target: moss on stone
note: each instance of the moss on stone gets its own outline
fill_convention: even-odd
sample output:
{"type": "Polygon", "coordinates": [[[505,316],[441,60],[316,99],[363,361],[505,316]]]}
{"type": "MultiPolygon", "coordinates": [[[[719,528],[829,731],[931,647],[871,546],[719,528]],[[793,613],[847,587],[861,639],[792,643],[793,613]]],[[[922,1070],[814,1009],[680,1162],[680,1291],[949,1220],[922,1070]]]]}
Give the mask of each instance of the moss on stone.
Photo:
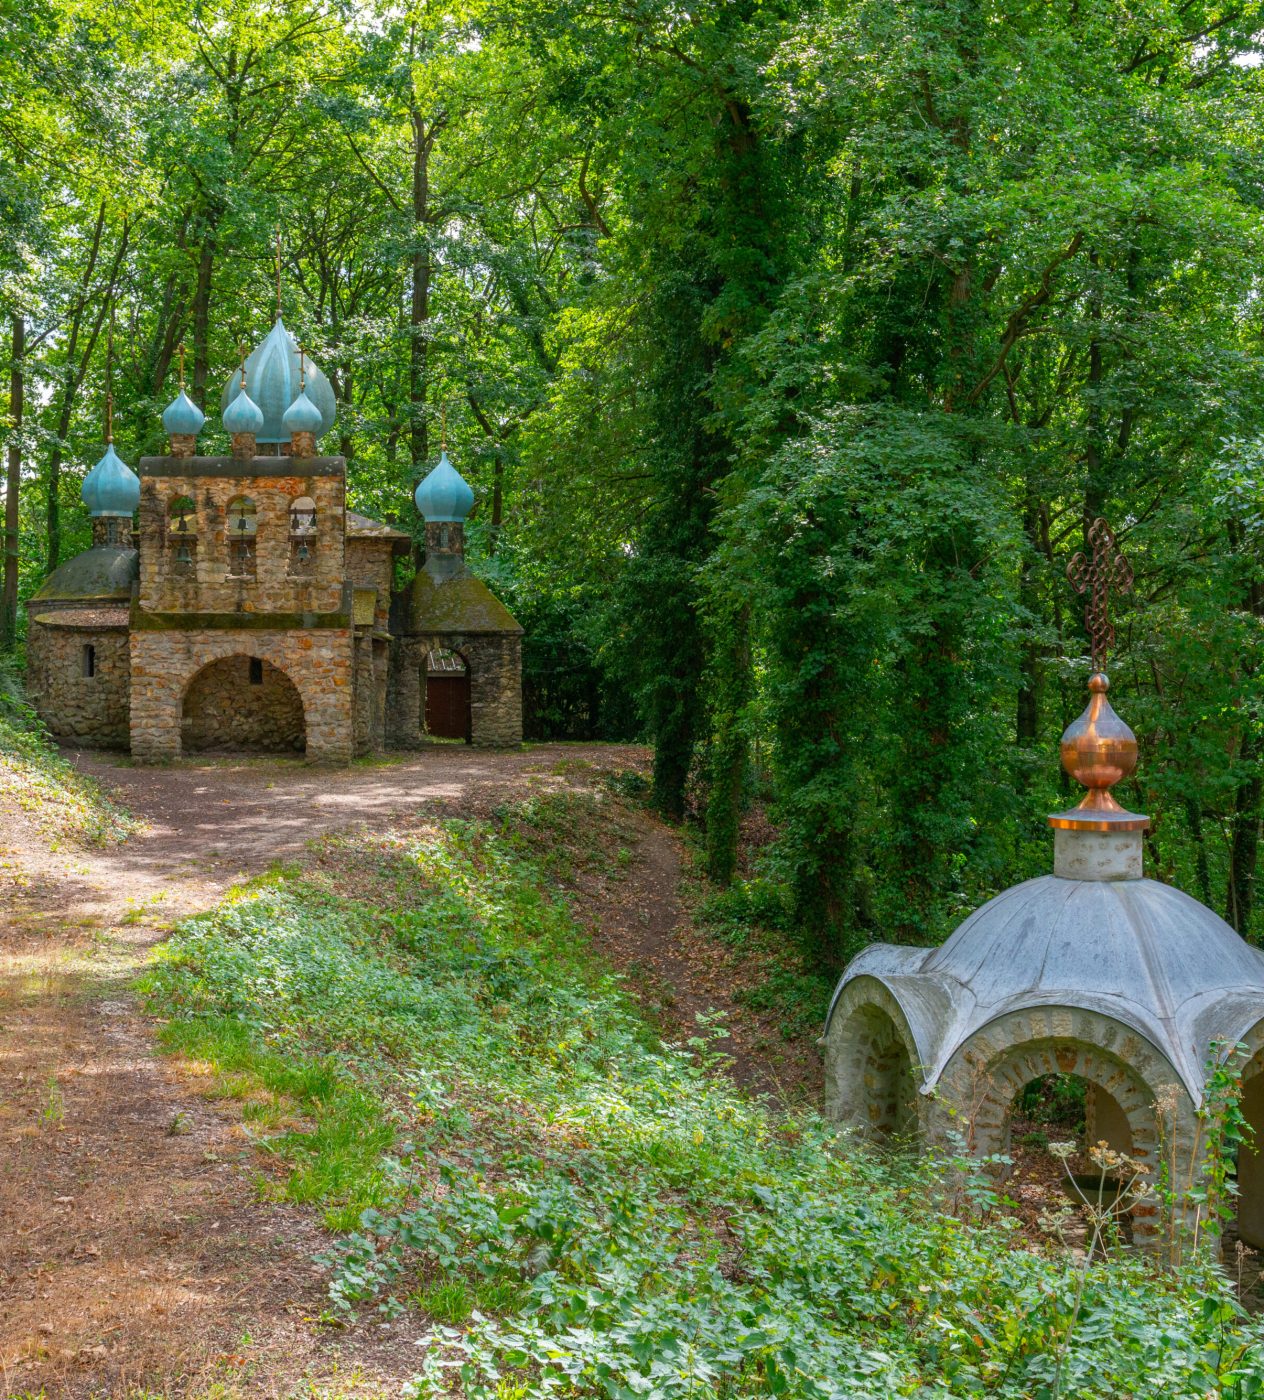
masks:
{"type": "Polygon", "coordinates": [[[352,625],[349,613],[245,612],[219,613],[197,612],[148,612],[134,607],[130,626],[136,631],[262,630],[277,631],[324,629],[346,629],[352,625]]]}
{"type": "Polygon", "coordinates": [[[130,600],[133,584],[139,579],[139,555],[135,548],[99,544],[62,563],[48,578],[30,600],[31,605],[47,602],[73,601],[82,603],[130,600]]]}
{"type": "Polygon", "coordinates": [[[466,571],[438,584],[423,570],[417,574],[411,588],[409,614],[410,632],[415,633],[521,633],[523,629],[504,604],[497,599],[483,581],[466,571]]]}

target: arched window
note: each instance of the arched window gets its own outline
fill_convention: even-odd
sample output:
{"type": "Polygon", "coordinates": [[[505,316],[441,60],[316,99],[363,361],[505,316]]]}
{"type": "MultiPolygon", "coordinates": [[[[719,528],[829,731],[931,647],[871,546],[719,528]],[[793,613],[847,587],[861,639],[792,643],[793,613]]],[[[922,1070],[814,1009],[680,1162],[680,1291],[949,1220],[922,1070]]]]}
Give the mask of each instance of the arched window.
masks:
{"type": "Polygon", "coordinates": [[[178,576],[190,576],[195,572],[197,540],[197,519],[195,502],[188,495],[179,495],[170,502],[168,517],[168,540],[171,547],[172,570],[178,576]]]}
{"type": "Polygon", "coordinates": [[[229,574],[234,577],[254,577],[256,570],[256,549],[257,515],[255,504],[250,498],[242,496],[233,499],[228,506],[226,528],[229,544],[229,574]]]}
{"type": "Polygon", "coordinates": [[[317,538],[317,511],[315,502],[309,495],[294,499],[290,507],[290,573],[298,576],[311,573],[314,563],[317,538]]]}

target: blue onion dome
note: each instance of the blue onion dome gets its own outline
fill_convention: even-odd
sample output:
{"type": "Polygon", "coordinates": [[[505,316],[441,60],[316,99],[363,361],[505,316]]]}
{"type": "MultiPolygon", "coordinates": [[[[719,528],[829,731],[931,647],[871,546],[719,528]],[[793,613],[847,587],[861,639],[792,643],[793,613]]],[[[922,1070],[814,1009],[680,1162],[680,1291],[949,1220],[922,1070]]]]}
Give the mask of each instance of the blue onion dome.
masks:
{"type": "MultiPolygon", "coordinates": [[[[285,413],[299,395],[300,361],[298,346],[278,316],[270,333],[247,359],[245,365],[246,391],[263,413],[263,424],[256,434],[259,443],[290,442],[291,432],[283,422],[285,413]]],[[[334,423],[336,407],[333,390],[324,374],[310,357],[304,355],[305,377],[305,392],[320,414],[320,425],[316,432],[322,436],[334,423]]],[[[240,374],[234,371],[224,389],[221,399],[221,408],[224,412],[241,391],[240,374]]]]}
{"type": "Polygon", "coordinates": [[[205,416],[201,409],[189,398],[182,387],[177,396],[162,413],[162,423],[165,430],[170,436],[197,436],[205,422],[205,416]]]}
{"type": "Polygon", "coordinates": [[[105,454],[86,476],[81,486],[81,498],[93,517],[131,517],[139,503],[141,491],[139,477],[116,455],[112,442],[107,445],[105,454]]]}
{"type": "Polygon", "coordinates": [[[419,511],[427,523],[462,523],[474,505],[474,492],[449,461],[445,450],[436,465],[415,490],[415,501],[419,511]]]}
{"type": "Polygon", "coordinates": [[[261,410],[246,392],[239,392],[222,414],[223,428],[232,435],[244,433],[258,434],[264,423],[264,416],[261,410]]]}
{"type": "Polygon", "coordinates": [[[320,434],[323,420],[320,410],[303,390],[283,415],[282,422],[288,434],[299,432],[320,434]]]}

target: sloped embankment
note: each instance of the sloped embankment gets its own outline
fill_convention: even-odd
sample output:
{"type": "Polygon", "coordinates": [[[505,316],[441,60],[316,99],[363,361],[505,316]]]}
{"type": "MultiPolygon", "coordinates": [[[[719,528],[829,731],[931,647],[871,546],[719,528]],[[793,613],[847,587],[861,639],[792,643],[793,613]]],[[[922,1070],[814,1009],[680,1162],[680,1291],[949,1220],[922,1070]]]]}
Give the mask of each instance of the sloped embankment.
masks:
{"type": "Polygon", "coordinates": [[[819,1397],[1251,1395],[1264,1374],[1256,1331],[1212,1272],[1160,1275],[1127,1256],[1082,1271],[1071,1257],[1028,1253],[1004,1218],[962,1223],[940,1166],[894,1163],[840,1141],[814,1116],[774,1117],[722,1073],[706,1036],[687,1049],[666,1048],[602,965],[554,887],[575,861],[602,860],[601,834],[617,816],[606,794],[555,795],[544,844],[523,835],[541,822],[540,809],[504,808],[493,821],[398,824],[393,830],[328,842],[310,872],[277,873],[181,928],[147,982],[167,1043],[240,1099],[273,1162],[266,1194],[321,1204],[335,1233],[326,1252],[333,1306],[353,1316],[370,1304],[392,1321],[391,1338],[412,1350],[420,1393],[483,1396],[777,1395],[819,1397]]]}

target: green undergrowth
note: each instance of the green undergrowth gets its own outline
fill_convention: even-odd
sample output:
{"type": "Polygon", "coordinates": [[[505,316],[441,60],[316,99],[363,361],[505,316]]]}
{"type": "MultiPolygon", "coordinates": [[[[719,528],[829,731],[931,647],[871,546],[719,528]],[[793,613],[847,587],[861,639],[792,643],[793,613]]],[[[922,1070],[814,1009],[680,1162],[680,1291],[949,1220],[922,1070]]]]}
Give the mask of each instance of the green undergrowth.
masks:
{"type": "Polygon", "coordinates": [[[416,1394],[479,1397],[891,1397],[1252,1397],[1264,1394],[1258,1332],[1212,1267],[1165,1275],[1126,1254],[1081,1272],[1068,1255],[1029,1253],[1012,1223],[991,1214],[986,1181],[970,1164],[889,1159],[844,1138],[814,1115],[780,1116],[733,1088],[704,1028],[691,1047],[664,1047],[593,953],[557,889],[560,869],[617,868],[609,832],[620,820],[617,797],[590,793],[503,809],[492,823],[451,822],[325,844],[307,872],[278,871],[178,929],[144,984],[168,1046],[204,1066],[216,1091],[235,1096],[271,1162],[262,1191],[323,1206],[334,1234],[327,1254],[332,1308],[349,1316],[369,1308],[409,1318],[418,1338],[416,1394]]]}
{"type": "Polygon", "coordinates": [[[136,829],[137,823],[125,809],[107,795],[96,781],[80,772],[60,756],[23,694],[16,662],[8,659],[0,661],[0,799],[26,814],[47,838],[104,847],[122,841],[136,829]]]}
{"type": "Polygon", "coordinates": [[[758,877],[736,879],[725,889],[709,888],[699,904],[698,919],[702,928],[755,969],[756,975],[735,991],[735,1001],[775,1020],[785,1038],[819,1036],[836,980],[810,966],[802,951],[801,940],[794,936],[783,889],[773,881],[758,877]]]}

